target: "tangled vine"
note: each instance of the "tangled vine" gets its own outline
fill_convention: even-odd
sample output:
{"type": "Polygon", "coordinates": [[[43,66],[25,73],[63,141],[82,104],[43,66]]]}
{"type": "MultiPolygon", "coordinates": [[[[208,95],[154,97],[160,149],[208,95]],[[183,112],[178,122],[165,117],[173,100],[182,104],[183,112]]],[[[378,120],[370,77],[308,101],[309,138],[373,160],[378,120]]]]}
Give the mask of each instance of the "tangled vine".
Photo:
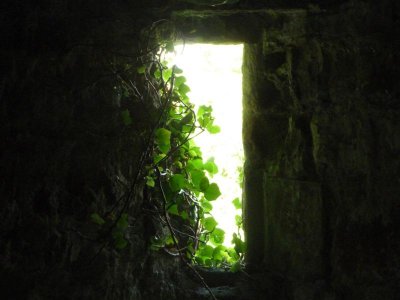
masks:
{"type": "MultiPolygon", "coordinates": [[[[159,230],[152,239],[151,249],[155,251],[163,250],[172,255],[178,256],[188,264],[198,264],[202,266],[227,268],[235,272],[241,269],[246,245],[239,234],[242,223],[241,216],[235,216],[239,232],[232,237],[233,248],[224,246],[225,234],[212,215],[212,202],[221,195],[218,185],[211,180],[219,170],[213,159],[203,160],[201,149],[196,145],[193,139],[204,132],[215,135],[221,130],[214,122],[211,106],[201,106],[196,109],[187,95],[190,90],[180,68],[176,66],[169,67],[164,59],[165,53],[175,50],[171,41],[161,46],[159,51],[153,55],[153,59],[136,66],[136,76],[152,90],[152,98],[159,111],[156,123],[153,127],[136,176],[135,181],[125,197],[125,200],[109,231],[113,238],[116,249],[123,249],[129,244],[125,237],[125,232],[129,225],[129,220],[126,212],[127,204],[137,185],[137,181],[143,180],[153,200],[151,204],[155,208],[152,212],[165,230],[159,230]]],[[[134,94],[139,97],[143,97],[133,82],[120,76],[124,92],[134,94]]],[[[121,118],[124,125],[129,127],[132,123],[131,112],[127,109],[121,111],[121,118]]],[[[92,213],[91,220],[101,226],[106,222],[98,213],[92,213]]],[[[236,209],[241,209],[241,201],[237,198],[232,202],[236,209]]]]}

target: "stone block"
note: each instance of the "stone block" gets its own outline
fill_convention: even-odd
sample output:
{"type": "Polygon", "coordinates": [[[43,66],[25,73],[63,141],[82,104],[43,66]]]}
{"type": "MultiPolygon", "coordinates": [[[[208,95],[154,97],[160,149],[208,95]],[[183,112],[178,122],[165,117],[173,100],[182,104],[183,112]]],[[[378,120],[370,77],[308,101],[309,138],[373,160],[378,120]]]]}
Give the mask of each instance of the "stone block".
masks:
{"type": "Polygon", "coordinates": [[[321,252],[323,245],[322,212],[321,188],[319,183],[290,179],[270,177],[267,173],[264,173],[264,224],[265,230],[264,261],[265,265],[273,271],[285,274],[289,274],[301,280],[311,280],[320,277],[322,273],[322,261],[321,252]]]}

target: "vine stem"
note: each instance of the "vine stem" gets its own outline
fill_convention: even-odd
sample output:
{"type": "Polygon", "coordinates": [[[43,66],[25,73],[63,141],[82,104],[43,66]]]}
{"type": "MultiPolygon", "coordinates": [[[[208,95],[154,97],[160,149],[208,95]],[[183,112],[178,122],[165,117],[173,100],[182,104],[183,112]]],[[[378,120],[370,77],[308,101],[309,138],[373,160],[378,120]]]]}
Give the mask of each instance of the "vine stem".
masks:
{"type": "Polygon", "coordinates": [[[163,212],[165,220],[166,220],[167,226],[171,234],[172,239],[175,246],[179,254],[179,256],[181,260],[188,268],[192,270],[195,275],[196,275],[203,285],[206,288],[213,300],[217,300],[216,296],[214,294],[204,279],[194,267],[185,259],[177,242],[175,232],[170,222],[170,221],[166,207],[167,204],[165,192],[163,188],[161,178],[161,174],[157,167],[156,169],[155,167],[157,173],[158,181],[159,186],[161,191],[163,203],[163,212]]]}

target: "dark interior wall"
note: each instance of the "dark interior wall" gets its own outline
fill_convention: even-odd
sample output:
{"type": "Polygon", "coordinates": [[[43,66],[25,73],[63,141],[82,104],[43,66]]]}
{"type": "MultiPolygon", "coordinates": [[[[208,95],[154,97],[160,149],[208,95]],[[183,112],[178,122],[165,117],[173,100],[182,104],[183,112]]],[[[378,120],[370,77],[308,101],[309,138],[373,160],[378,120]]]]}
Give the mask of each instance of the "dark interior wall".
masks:
{"type": "Polygon", "coordinates": [[[144,297],[153,299],[178,298],[180,286],[173,284],[179,276],[177,261],[163,254],[157,255],[149,250],[149,240],[153,232],[151,216],[144,211],[151,208],[142,181],[136,179],[141,157],[146,147],[146,139],[157,114],[151,91],[142,84],[135,70],[152,57],[145,52],[156,45],[140,32],[162,18],[166,1],[84,1],[2,1],[0,5],[1,59],[0,100],[1,104],[0,181],[0,299],[140,299],[144,297]],[[117,220],[123,208],[128,214],[129,226],[124,234],[129,246],[121,250],[117,249],[108,227],[117,220]],[[127,92],[122,85],[123,80],[134,82],[142,97],[127,92]],[[121,111],[130,110],[133,123],[127,127],[122,121],[121,111]],[[106,224],[102,226],[95,224],[90,217],[93,212],[104,217],[106,224]]]}
{"type": "Polygon", "coordinates": [[[260,266],[302,283],[293,287],[293,299],[396,299],[399,294],[399,193],[399,85],[399,6],[396,1],[354,1],[328,9],[319,9],[315,6],[296,13],[280,24],[281,28],[267,27],[259,41],[245,45],[244,78],[244,139],[246,156],[245,181],[245,218],[247,234],[249,267],[260,266]],[[333,290],[322,295],[321,289],[333,290]]]}
{"type": "MultiPolygon", "coordinates": [[[[248,272],[276,274],[288,283],[278,299],[397,299],[399,282],[399,147],[399,6],[396,1],[234,1],[226,7],[234,11],[218,11],[212,7],[205,12],[191,11],[205,8],[188,1],[169,1],[177,9],[172,15],[185,36],[200,40],[245,42],[244,79],[244,131],[246,155],[245,216],[248,246],[248,272]]],[[[135,181],[141,155],[146,147],[145,138],[157,113],[153,95],[137,78],[136,68],[149,58],[139,50],[148,49],[148,40],[143,40],[142,29],[171,15],[165,1],[1,1],[2,58],[0,86],[1,119],[0,168],[0,270],[1,298],[8,299],[191,299],[185,287],[190,285],[175,259],[149,250],[149,238],[154,232],[154,222],[148,212],[153,208],[142,182],[135,181]],[[104,216],[108,225],[113,222],[126,202],[129,226],[125,234],[129,246],[119,251],[89,216],[94,211],[104,216]],[[143,98],[124,93],[120,77],[134,80],[143,98]],[[132,113],[133,124],[123,125],[120,113],[126,109],[132,113]]],[[[266,296],[265,288],[282,289],[282,285],[273,286],[264,275],[255,299],[266,296]]]]}

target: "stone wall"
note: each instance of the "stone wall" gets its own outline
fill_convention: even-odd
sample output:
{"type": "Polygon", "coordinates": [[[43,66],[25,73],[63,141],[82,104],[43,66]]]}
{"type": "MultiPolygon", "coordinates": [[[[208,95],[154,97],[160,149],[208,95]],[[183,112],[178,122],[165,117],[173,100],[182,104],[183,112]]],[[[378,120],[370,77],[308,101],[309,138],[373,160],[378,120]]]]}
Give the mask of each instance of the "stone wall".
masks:
{"type": "Polygon", "coordinates": [[[7,299],[192,299],[195,287],[177,260],[165,254],[150,251],[150,238],[156,230],[151,214],[153,201],[136,175],[146,146],[146,137],[157,114],[154,98],[137,76],[136,69],[146,58],[153,39],[143,39],[143,29],[156,27],[170,17],[188,41],[244,42],[244,143],[246,155],[244,216],[247,244],[247,271],[252,279],[243,283],[237,298],[256,299],[268,296],[272,299],[398,299],[400,285],[399,162],[399,52],[400,42],[399,5],[395,0],[373,1],[231,1],[221,8],[195,4],[191,0],[171,1],[18,1],[1,2],[2,33],[0,95],[1,109],[0,180],[0,297],[7,299]],[[94,211],[105,217],[106,225],[112,224],[122,211],[128,211],[127,248],[116,249],[110,236],[89,218],[94,211]],[[124,91],[120,85],[121,77],[135,81],[142,97],[124,91]],[[127,126],[122,121],[121,112],[127,109],[131,112],[133,123],[127,126]]]}
{"type": "Polygon", "coordinates": [[[2,60],[0,86],[1,117],[0,170],[0,299],[165,299],[184,298],[182,269],[176,259],[164,253],[155,253],[149,249],[150,239],[154,232],[154,222],[149,211],[153,208],[138,171],[157,112],[152,95],[137,75],[136,68],[152,57],[149,50],[157,45],[141,31],[163,17],[166,1],[84,1],[2,1],[0,11],[2,44],[0,52],[2,60]],[[111,226],[123,212],[128,213],[129,226],[124,234],[128,244],[124,249],[116,249],[111,226]],[[121,83],[123,79],[134,82],[141,96],[124,90],[121,83]],[[120,113],[127,109],[131,112],[132,123],[128,126],[123,123],[120,113]],[[99,226],[90,219],[94,212],[105,218],[106,224],[99,226]]]}
{"type": "Polygon", "coordinates": [[[246,157],[245,180],[245,221],[248,243],[248,267],[263,265],[267,270],[283,274],[292,282],[304,282],[293,286],[294,299],[366,299],[395,299],[399,293],[399,204],[399,161],[396,154],[399,150],[399,88],[398,84],[399,64],[399,5],[388,0],[378,3],[353,1],[330,9],[320,9],[314,6],[281,24],[282,28],[266,28],[260,41],[245,45],[244,78],[244,136],[246,157]]]}

